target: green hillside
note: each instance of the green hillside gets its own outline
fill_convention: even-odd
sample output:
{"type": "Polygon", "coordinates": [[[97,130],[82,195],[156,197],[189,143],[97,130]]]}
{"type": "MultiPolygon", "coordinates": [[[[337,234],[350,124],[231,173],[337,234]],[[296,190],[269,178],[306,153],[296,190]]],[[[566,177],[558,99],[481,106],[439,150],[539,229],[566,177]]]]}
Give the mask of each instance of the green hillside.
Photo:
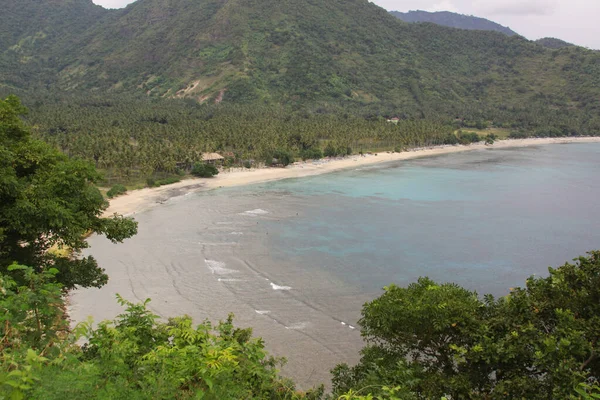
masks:
{"type": "Polygon", "coordinates": [[[0,85],[13,89],[35,90],[50,83],[63,65],[62,54],[69,53],[75,54],[79,51],[78,38],[87,30],[110,12],[93,4],[91,0],[11,0],[3,2],[0,17],[0,85]]]}
{"type": "MultiPolygon", "coordinates": [[[[483,105],[510,107],[532,102],[560,108],[583,108],[597,96],[599,74],[599,55],[581,48],[558,52],[549,51],[518,37],[509,37],[493,32],[472,32],[449,29],[440,26],[404,24],[380,8],[364,0],[255,0],[245,1],[195,0],[139,0],[122,10],[110,11],[100,9],[83,0],[59,2],[55,15],[66,25],[55,25],[50,17],[40,30],[29,28],[23,32],[9,27],[10,34],[3,33],[3,84],[22,88],[43,85],[53,90],[79,89],[144,91],[148,94],[169,97],[190,97],[203,101],[220,97],[229,102],[261,102],[305,105],[326,102],[338,105],[375,103],[390,109],[406,110],[408,114],[453,108],[457,105],[479,103],[483,105]],[[46,36],[38,46],[34,35],[46,36]],[[23,41],[34,42],[33,49],[27,48],[23,41]]],[[[39,14],[27,12],[12,20],[14,25],[37,26],[29,18],[39,14]]],[[[54,7],[53,1],[31,2],[30,8],[54,7]]]]}
{"type": "Polygon", "coordinates": [[[545,47],[552,49],[558,49],[566,47],[571,47],[576,45],[569,43],[560,39],[548,37],[545,38],[542,38],[535,41],[537,43],[545,47]]]}

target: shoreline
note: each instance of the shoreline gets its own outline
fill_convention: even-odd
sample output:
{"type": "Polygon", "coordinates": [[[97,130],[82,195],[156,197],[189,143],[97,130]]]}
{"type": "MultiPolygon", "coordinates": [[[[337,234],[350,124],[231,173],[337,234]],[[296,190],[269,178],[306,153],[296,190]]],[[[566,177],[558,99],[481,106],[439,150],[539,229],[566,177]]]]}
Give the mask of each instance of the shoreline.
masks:
{"type": "Polygon", "coordinates": [[[269,167],[254,169],[238,169],[227,172],[222,172],[214,178],[196,178],[186,179],[176,183],[155,188],[146,188],[129,192],[110,201],[110,206],[105,212],[106,216],[114,214],[130,215],[140,212],[164,202],[171,198],[205,190],[210,190],[225,187],[231,187],[262,183],[286,179],[313,176],[358,167],[419,158],[476,150],[502,148],[513,148],[552,144],[581,143],[600,143],[600,137],[563,137],[559,138],[541,138],[509,139],[497,141],[492,145],[486,145],[482,142],[469,145],[444,145],[425,148],[416,148],[398,153],[390,153],[386,152],[363,156],[357,155],[341,158],[301,162],[297,162],[285,168],[277,168],[269,167]]]}

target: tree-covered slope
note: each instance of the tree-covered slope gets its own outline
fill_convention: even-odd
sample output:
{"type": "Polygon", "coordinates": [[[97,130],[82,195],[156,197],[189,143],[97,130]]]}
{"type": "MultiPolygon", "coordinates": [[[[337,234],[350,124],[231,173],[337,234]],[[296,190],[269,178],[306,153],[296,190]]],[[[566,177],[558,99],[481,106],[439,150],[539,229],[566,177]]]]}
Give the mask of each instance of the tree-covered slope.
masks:
{"type": "Polygon", "coordinates": [[[573,44],[556,38],[546,37],[547,38],[542,38],[535,41],[537,43],[545,47],[552,49],[558,49],[566,47],[571,47],[576,45],[573,44]]]}
{"type": "Polygon", "coordinates": [[[47,84],[60,69],[62,63],[61,54],[70,53],[76,54],[78,50],[77,39],[87,30],[111,12],[93,4],[91,0],[7,0],[2,2],[0,14],[0,84],[16,89],[31,88],[47,84]]]}
{"type": "MultiPolygon", "coordinates": [[[[189,97],[202,101],[222,100],[228,102],[285,104],[304,107],[324,104],[341,108],[374,104],[381,110],[409,116],[453,115],[468,107],[501,109],[531,104],[559,109],[579,109],[594,106],[599,93],[599,54],[583,49],[548,50],[517,36],[511,37],[494,32],[457,30],[430,24],[405,24],[366,0],[139,0],[122,10],[110,11],[100,9],[97,19],[94,6],[84,13],[74,12],[64,18],[77,20],[73,27],[88,27],[55,37],[28,58],[17,61],[13,50],[2,56],[3,83],[12,87],[31,88],[36,85],[55,90],[138,91],[162,97],[189,97]],[[20,63],[17,69],[5,63],[20,63]]],[[[60,7],[88,7],[85,0],[74,0],[60,7]]]]}
{"type": "Polygon", "coordinates": [[[396,17],[406,22],[411,23],[426,22],[454,28],[470,30],[479,30],[500,32],[509,36],[518,35],[509,28],[484,18],[445,11],[435,12],[430,12],[419,10],[415,10],[404,13],[397,11],[389,12],[396,17]]]}

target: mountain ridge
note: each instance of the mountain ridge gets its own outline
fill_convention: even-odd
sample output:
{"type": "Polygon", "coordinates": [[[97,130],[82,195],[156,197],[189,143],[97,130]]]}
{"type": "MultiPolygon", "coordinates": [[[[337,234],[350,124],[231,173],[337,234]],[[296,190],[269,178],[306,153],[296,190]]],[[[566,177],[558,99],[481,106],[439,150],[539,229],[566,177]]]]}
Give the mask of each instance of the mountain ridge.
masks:
{"type": "Polygon", "coordinates": [[[453,28],[472,30],[494,31],[502,33],[508,36],[519,35],[509,28],[487,19],[470,15],[466,15],[447,11],[430,12],[421,10],[412,10],[405,13],[397,11],[389,11],[392,15],[408,23],[432,23],[453,28]]]}
{"type": "Polygon", "coordinates": [[[557,38],[549,37],[544,37],[546,38],[542,38],[535,41],[536,43],[548,48],[553,49],[557,49],[576,46],[576,45],[557,38]]]}

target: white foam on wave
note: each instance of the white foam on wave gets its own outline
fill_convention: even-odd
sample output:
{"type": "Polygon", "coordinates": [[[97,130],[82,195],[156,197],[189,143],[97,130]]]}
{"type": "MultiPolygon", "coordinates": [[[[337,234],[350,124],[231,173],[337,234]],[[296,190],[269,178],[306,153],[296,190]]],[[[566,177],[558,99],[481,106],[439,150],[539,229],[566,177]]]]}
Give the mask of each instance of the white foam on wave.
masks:
{"type": "Polygon", "coordinates": [[[264,315],[269,314],[272,312],[268,310],[255,310],[256,313],[260,315],[264,315]]]}
{"type": "Polygon", "coordinates": [[[299,323],[298,323],[287,326],[285,328],[289,330],[300,330],[306,328],[308,324],[303,322],[299,323]]]}
{"type": "Polygon", "coordinates": [[[247,211],[241,213],[241,215],[256,216],[269,214],[269,212],[265,210],[261,209],[256,209],[247,211]]]}
{"type": "Polygon", "coordinates": [[[238,279],[227,279],[219,278],[218,281],[221,282],[242,282],[242,280],[238,279]]]}
{"type": "Polygon", "coordinates": [[[341,321],[341,325],[344,326],[345,326],[351,329],[351,330],[355,330],[356,328],[354,326],[350,325],[345,322],[341,321]]]}
{"type": "Polygon", "coordinates": [[[236,270],[225,268],[226,264],[223,262],[218,261],[214,260],[207,260],[205,259],[206,266],[207,266],[212,273],[212,274],[219,275],[226,275],[231,274],[237,272],[236,270]]]}
{"type": "Polygon", "coordinates": [[[292,289],[292,287],[286,286],[282,286],[274,284],[276,283],[271,282],[271,288],[272,286],[273,290],[288,291],[292,289]]]}
{"type": "Polygon", "coordinates": [[[240,236],[238,235],[243,235],[243,232],[231,232],[230,235],[235,235],[240,236]]]}

